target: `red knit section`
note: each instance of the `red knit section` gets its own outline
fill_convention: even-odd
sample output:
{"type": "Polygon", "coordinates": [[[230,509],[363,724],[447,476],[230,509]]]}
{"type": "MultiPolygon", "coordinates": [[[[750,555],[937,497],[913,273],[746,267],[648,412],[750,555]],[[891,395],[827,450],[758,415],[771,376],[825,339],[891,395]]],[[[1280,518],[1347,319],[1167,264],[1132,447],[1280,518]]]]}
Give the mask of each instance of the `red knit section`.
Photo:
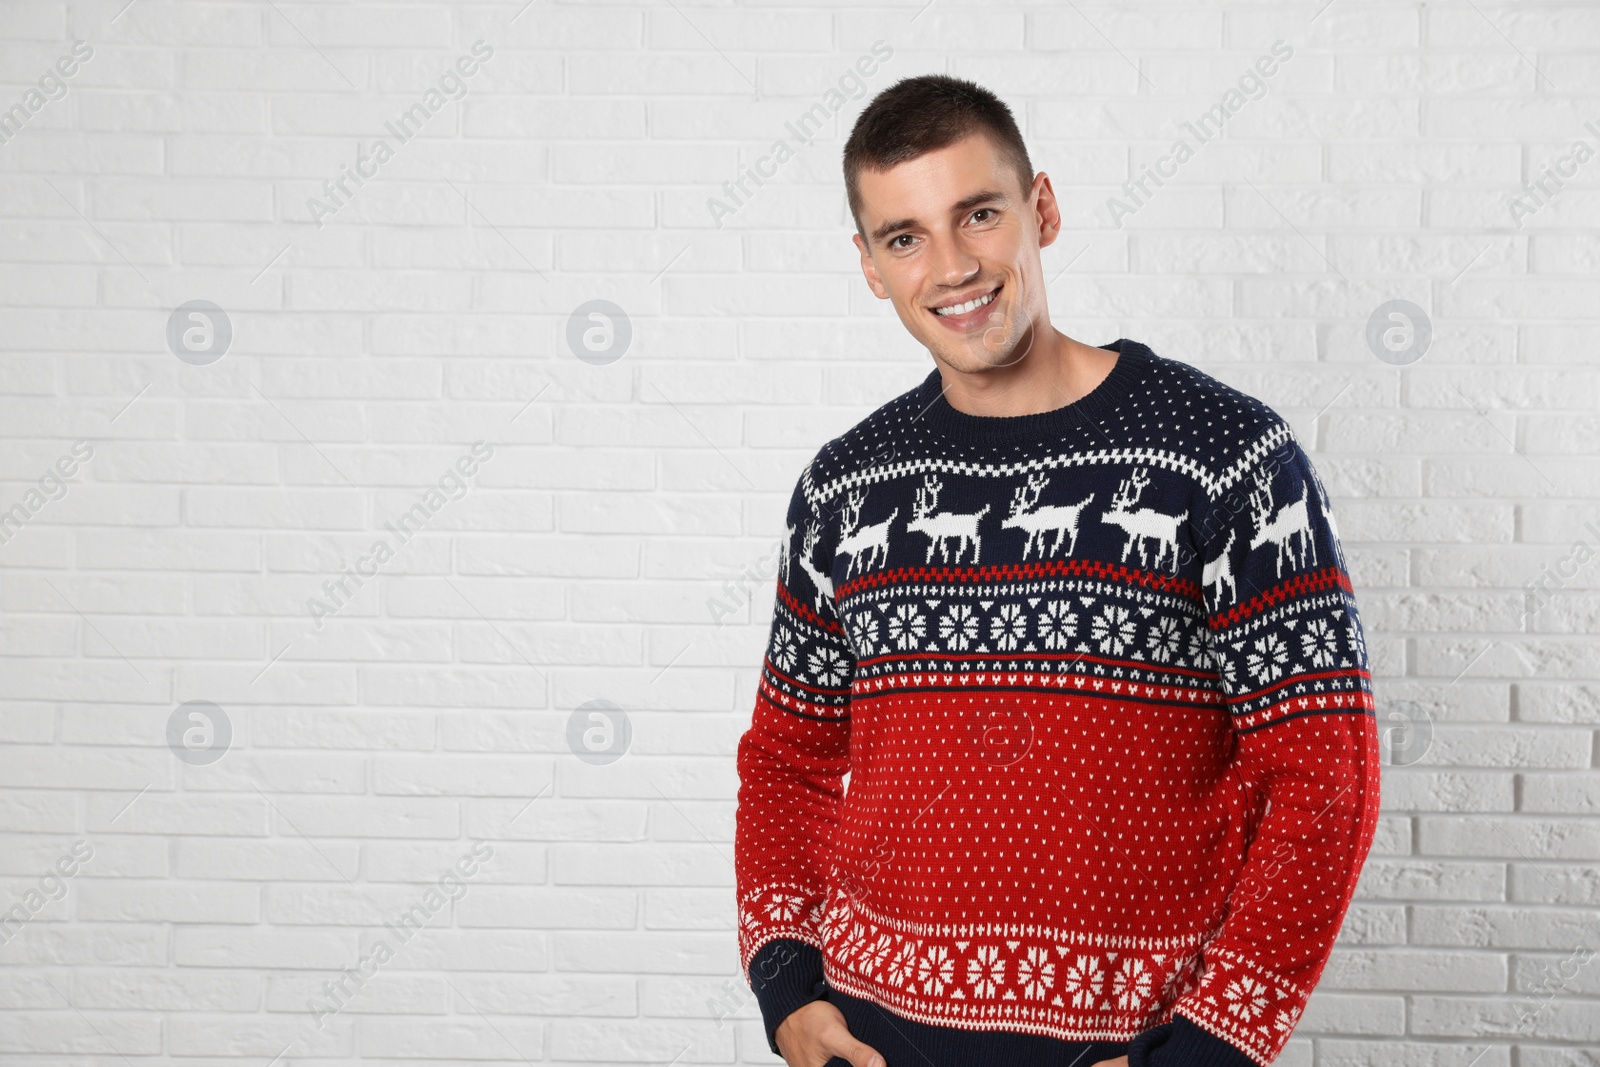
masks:
{"type": "Polygon", "coordinates": [[[824,619],[813,610],[809,603],[796,597],[780,582],[777,586],[777,598],[786,607],[797,616],[814,625],[833,634],[843,634],[843,629],[838,622],[824,619]]]}
{"type": "Polygon", "coordinates": [[[1335,589],[1347,592],[1354,591],[1344,570],[1334,566],[1328,567],[1294,576],[1278,583],[1266,591],[1213,617],[1213,629],[1225,629],[1279,604],[1308,595],[1335,589]]]}
{"type": "Polygon", "coordinates": [[[1343,711],[1371,714],[1375,713],[1375,702],[1372,694],[1364,690],[1350,690],[1283,697],[1260,711],[1236,716],[1234,723],[1235,729],[1241,731],[1253,729],[1300,714],[1324,714],[1343,711]]]}
{"type": "Polygon", "coordinates": [[[857,681],[852,699],[904,688],[935,688],[960,692],[988,687],[997,688],[1015,687],[1051,689],[1124,699],[1166,703],[1177,702],[1193,705],[1225,706],[1224,696],[1214,689],[1198,686],[1153,683],[1093,676],[1088,673],[1005,670],[980,671],[947,671],[930,670],[886,673],[857,681]]]}
{"type": "Polygon", "coordinates": [[[1191,580],[1095,559],[1068,558],[980,567],[955,567],[921,566],[869,572],[839,584],[834,591],[837,600],[861,590],[924,582],[986,584],[1063,576],[1080,577],[1116,581],[1173,594],[1197,601],[1201,599],[1200,586],[1191,580]]]}
{"type": "Polygon", "coordinates": [[[848,707],[831,705],[821,701],[810,699],[810,694],[817,694],[824,691],[787,679],[782,679],[783,684],[793,686],[794,692],[787,692],[774,685],[770,667],[762,676],[758,685],[758,696],[777,706],[810,715],[837,718],[848,718],[848,707]]]}

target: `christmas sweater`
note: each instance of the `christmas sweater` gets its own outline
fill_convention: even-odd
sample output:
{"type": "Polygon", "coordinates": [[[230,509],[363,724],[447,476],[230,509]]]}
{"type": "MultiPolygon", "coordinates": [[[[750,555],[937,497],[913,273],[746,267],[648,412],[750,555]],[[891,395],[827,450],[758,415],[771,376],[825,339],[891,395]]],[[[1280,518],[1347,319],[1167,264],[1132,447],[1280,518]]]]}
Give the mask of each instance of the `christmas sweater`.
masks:
{"type": "Polygon", "coordinates": [[[783,1015],[831,986],[925,1027],[1172,1046],[1179,1035],[1200,1035],[1190,1062],[1271,1064],[1294,1029],[1332,950],[1374,834],[1380,799],[1376,721],[1363,633],[1325,488],[1288,424],[1263,402],[1125,338],[1109,376],[1074,404],[1037,414],[995,418],[961,412],[944,400],[939,370],[822,447],[800,475],[787,508],[787,541],[751,723],[738,742],[735,865],[740,966],[760,998],[769,1044],[783,1015]]]}

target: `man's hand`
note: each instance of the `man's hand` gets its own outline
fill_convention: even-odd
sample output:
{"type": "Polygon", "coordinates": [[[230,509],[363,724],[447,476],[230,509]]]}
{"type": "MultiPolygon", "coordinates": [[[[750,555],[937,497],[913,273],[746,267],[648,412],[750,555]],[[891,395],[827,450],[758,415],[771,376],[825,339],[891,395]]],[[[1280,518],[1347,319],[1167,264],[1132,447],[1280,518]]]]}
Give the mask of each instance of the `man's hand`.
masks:
{"type": "Polygon", "coordinates": [[[1112,1059],[1103,1060],[1089,1066],[1091,1067],[1128,1067],[1128,1057],[1125,1055],[1112,1059]]]}
{"type": "Polygon", "coordinates": [[[844,1057],[855,1067],[886,1067],[884,1058],[868,1045],[854,1038],[843,1015],[836,1006],[824,1000],[815,1000],[797,1009],[784,1018],[774,1033],[774,1038],[788,1067],[823,1067],[834,1056],[844,1057]]]}

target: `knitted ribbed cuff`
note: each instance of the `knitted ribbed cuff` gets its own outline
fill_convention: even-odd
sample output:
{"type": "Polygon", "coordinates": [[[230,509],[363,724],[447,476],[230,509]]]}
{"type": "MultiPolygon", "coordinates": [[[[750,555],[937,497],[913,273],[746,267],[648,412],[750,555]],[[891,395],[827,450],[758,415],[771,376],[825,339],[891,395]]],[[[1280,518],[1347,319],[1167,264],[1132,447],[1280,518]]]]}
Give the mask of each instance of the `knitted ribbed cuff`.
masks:
{"type": "Polygon", "coordinates": [[[1175,1013],[1169,1022],[1142,1032],[1131,1039],[1127,1049],[1128,1067],[1261,1067],[1258,1063],[1236,1046],[1214,1035],[1183,1015],[1175,1013]]]}
{"type": "Polygon", "coordinates": [[[784,1018],[803,1005],[827,996],[821,951],[813,945],[791,938],[777,938],[760,948],[751,960],[749,978],[761,1012],[769,1047],[774,1054],[782,1056],[775,1041],[775,1033],[784,1018]]]}

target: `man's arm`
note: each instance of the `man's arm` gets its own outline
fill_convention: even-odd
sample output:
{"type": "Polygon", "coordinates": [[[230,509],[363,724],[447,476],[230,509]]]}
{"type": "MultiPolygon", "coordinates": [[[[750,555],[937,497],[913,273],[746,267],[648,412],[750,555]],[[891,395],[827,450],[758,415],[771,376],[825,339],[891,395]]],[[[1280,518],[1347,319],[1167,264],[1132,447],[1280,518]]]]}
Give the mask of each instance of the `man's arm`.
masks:
{"type": "Polygon", "coordinates": [[[843,777],[850,769],[848,701],[856,661],[834,608],[831,573],[835,542],[834,527],[809,507],[802,478],[796,485],[787,512],[788,552],[778,572],[774,611],[751,723],[738,744],[737,767],[740,781],[736,813],[735,858],[741,965],[760,1005],[770,1049],[778,1054],[774,1033],[784,1017],[802,1005],[825,995],[818,914],[825,897],[833,833],[844,794],[843,777]]]}
{"type": "Polygon", "coordinates": [[[1263,1066],[1276,1058],[1295,1027],[1332,950],[1374,836],[1379,808],[1379,751],[1364,636],[1321,481],[1291,432],[1275,450],[1231,474],[1236,480],[1218,490],[1198,528],[1200,548],[1208,562],[1229,551],[1233,583],[1220,579],[1205,589],[1213,654],[1235,731],[1234,768],[1255,800],[1254,833],[1220,933],[1203,948],[1204,970],[1197,986],[1175,1003],[1173,1021],[1138,1036],[1129,1050],[1129,1067],[1245,1067],[1240,1052],[1263,1066]]]}

